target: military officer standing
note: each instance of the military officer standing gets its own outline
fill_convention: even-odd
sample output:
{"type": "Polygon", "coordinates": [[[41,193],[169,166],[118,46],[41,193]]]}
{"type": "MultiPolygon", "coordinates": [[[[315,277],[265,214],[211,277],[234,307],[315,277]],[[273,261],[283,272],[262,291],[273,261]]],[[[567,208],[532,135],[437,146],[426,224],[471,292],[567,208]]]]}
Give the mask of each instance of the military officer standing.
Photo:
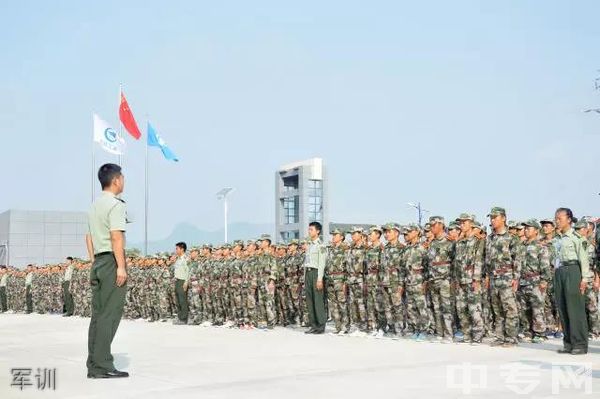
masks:
{"type": "Polygon", "coordinates": [[[127,275],[125,257],[125,249],[126,211],[124,201],[118,197],[124,190],[124,178],[120,166],[113,164],[105,164],[99,168],[98,177],[103,191],[101,195],[95,200],[89,213],[89,231],[85,238],[89,257],[93,263],[90,273],[90,280],[92,295],[92,311],[88,336],[88,356],[87,360],[88,378],[106,378],[129,377],[128,373],[115,369],[110,348],[122,315],[125,301],[127,275]]]}
{"type": "Polygon", "coordinates": [[[565,354],[569,353],[575,355],[586,354],[588,349],[588,326],[585,308],[585,292],[588,284],[589,266],[588,254],[583,244],[583,239],[573,230],[572,225],[574,218],[571,210],[567,208],[559,208],[555,213],[555,219],[558,230],[557,245],[557,262],[554,280],[555,298],[564,332],[563,343],[564,347],[557,352],[565,354]]]}
{"type": "Polygon", "coordinates": [[[325,326],[327,319],[325,312],[325,308],[324,285],[323,281],[327,254],[326,249],[320,237],[322,227],[319,222],[311,222],[308,229],[309,239],[308,247],[305,256],[305,261],[304,265],[305,271],[305,287],[310,329],[305,333],[314,334],[323,334],[325,331],[325,326]]]}
{"type": "Polygon", "coordinates": [[[186,252],[187,250],[187,246],[185,242],[177,242],[175,250],[177,257],[174,266],[175,289],[177,312],[178,320],[173,321],[173,324],[188,324],[189,307],[187,299],[187,292],[190,276],[189,264],[186,252]]]}

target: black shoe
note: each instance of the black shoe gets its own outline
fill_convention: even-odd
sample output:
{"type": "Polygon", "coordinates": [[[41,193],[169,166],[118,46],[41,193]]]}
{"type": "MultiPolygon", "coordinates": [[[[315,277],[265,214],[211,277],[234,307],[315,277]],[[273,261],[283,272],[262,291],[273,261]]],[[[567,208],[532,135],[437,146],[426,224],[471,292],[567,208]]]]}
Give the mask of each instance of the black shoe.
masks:
{"type": "Polygon", "coordinates": [[[583,355],[588,353],[587,349],[583,349],[577,348],[578,349],[573,349],[571,352],[572,355],[583,355]]]}
{"type": "Polygon", "coordinates": [[[557,352],[559,354],[571,354],[572,350],[571,349],[561,348],[563,349],[558,349],[557,352]]]}
{"type": "Polygon", "coordinates": [[[309,330],[305,331],[305,334],[313,334],[315,330],[314,326],[313,328],[312,326],[309,330]]]}
{"type": "Polygon", "coordinates": [[[311,333],[314,334],[324,334],[325,330],[325,328],[316,328],[318,329],[313,329],[315,330],[311,333]]]}
{"type": "Polygon", "coordinates": [[[73,314],[68,314],[66,313],[61,316],[63,317],[71,317],[72,315],[73,314]]]}

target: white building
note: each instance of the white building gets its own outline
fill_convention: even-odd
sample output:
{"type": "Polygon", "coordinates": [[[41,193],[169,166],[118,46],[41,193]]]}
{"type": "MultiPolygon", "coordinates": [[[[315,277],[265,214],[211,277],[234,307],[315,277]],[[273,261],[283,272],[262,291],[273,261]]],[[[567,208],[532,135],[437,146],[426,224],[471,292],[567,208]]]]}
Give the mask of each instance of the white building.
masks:
{"type": "Polygon", "coordinates": [[[87,258],[85,242],[85,235],[87,231],[87,214],[82,212],[41,211],[9,210],[0,214],[0,265],[10,265],[22,268],[30,263],[39,265],[57,263],[61,263],[68,256],[87,258]]]}

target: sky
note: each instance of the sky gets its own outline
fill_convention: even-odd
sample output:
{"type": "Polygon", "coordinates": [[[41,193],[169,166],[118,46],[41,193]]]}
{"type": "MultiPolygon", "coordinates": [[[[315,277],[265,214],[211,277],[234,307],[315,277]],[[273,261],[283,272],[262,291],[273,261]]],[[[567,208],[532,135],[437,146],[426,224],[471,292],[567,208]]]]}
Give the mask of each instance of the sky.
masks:
{"type": "MultiPolygon", "coordinates": [[[[491,206],[505,206],[510,220],[550,216],[558,206],[570,206],[576,215],[600,215],[599,159],[593,151],[600,143],[600,115],[582,111],[600,105],[600,91],[594,90],[594,79],[600,76],[600,54],[596,50],[600,30],[598,1],[308,1],[296,2],[267,1],[107,1],[97,2],[55,1],[4,2],[0,17],[0,119],[2,188],[0,192],[0,209],[87,210],[91,202],[92,168],[92,112],[117,126],[120,83],[143,132],[149,119],[181,161],[167,162],[156,148],[149,149],[150,239],[161,239],[183,220],[208,230],[222,227],[222,205],[214,196],[222,187],[236,187],[230,202],[230,222],[274,223],[274,173],[281,164],[321,156],[329,172],[331,221],[353,223],[412,222],[416,213],[405,204],[420,201],[429,212],[452,218],[464,211],[483,219],[491,206]]],[[[144,180],[144,142],[128,138],[124,165],[128,210],[134,220],[128,237],[139,241],[143,236],[144,180]]],[[[96,147],[96,165],[118,160],[96,147]]]]}

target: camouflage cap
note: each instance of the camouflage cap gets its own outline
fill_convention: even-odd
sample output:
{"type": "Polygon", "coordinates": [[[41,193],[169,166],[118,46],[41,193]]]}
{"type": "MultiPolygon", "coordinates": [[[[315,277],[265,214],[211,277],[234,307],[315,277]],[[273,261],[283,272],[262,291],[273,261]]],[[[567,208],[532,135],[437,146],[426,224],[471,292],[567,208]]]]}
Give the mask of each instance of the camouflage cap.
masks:
{"type": "Polygon", "coordinates": [[[256,241],[254,240],[247,240],[246,242],[246,246],[255,245],[256,245],[256,241]]]}
{"type": "Polygon", "coordinates": [[[205,244],[200,248],[205,249],[213,249],[213,245],[211,244],[205,244]]]}
{"type": "Polygon", "coordinates": [[[383,229],[379,226],[372,226],[371,228],[370,226],[369,233],[371,233],[375,231],[379,232],[381,234],[383,233],[383,229]]]}
{"type": "Polygon", "coordinates": [[[401,230],[401,226],[400,228],[399,224],[392,222],[388,222],[382,226],[382,228],[384,231],[389,230],[397,230],[399,233],[401,230]]]}
{"type": "Polygon", "coordinates": [[[423,230],[426,232],[430,232],[431,230],[431,225],[430,223],[426,223],[424,226],[423,230]]]}
{"type": "Polygon", "coordinates": [[[474,219],[473,215],[466,213],[461,213],[457,219],[455,220],[460,221],[466,220],[470,221],[474,221],[474,219]]]}
{"type": "Polygon", "coordinates": [[[509,229],[512,229],[516,228],[517,223],[514,221],[513,220],[509,220],[507,223],[507,225],[509,229]]]}
{"type": "Polygon", "coordinates": [[[270,240],[268,241],[272,242],[272,239],[270,235],[268,234],[262,234],[259,239],[256,240],[256,242],[267,240],[270,240]]]}
{"type": "Polygon", "coordinates": [[[295,245],[299,245],[299,240],[297,239],[293,239],[289,241],[288,246],[295,245]]]}
{"type": "Polygon", "coordinates": [[[541,230],[541,226],[537,219],[528,219],[528,220],[522,223],[521,222],[521,226],[526,227],[533,227],[539,230],[540,228],[541,230]]]}
{"type": "Polygon", "coordinates": [[[244,244],[243,240],[236,240],[233,242],[233,246],[244,246],[244,244]]]}
{"type": "Polygon", "coordinates": [[[580,220],[589,224],[595,225],[595,219],[593,217],[589,216],[584,216],[580,218],[580,220]]]}
{"type": "Polygon", "coordinates": [[[550,218],[546,218],[548,219],[544,219],[540,220],[540,224],[542,225],[546,224],[550,224],[554,227],[555,227],[555,223],[554,219],[550,218]]]}
{"type": "Polygon", "coordinates": [[[225,244],[222,244],[220,248],[223,249],[229,249],[227,250],[231,249],[231,245],[227,243],[223,243],[225,244]]]}
{"type": "Polygon", "coordinates": [[[416,231],[415,230],[420,232],[421,230],[421,228],[417,225],[412,223],[405,226],[404,225],[404,229],[403,233],[406,234],[412,231],[416,231]]]}
{"type": "Polygon", "coordinates": [[[457,221],[450,221],[448,227],[449,230],[455,230],[453,229],[459,230],[461,229],[460,226],[457,221]]]}
{"type": "Polygon", "coordinates": [[[444,224],[445,226],[445,221],[444,217],[440,216],[431,216],[429,219],[429,223],[432,225],[438,223],[444,224]]]}
{"type": "Polygon", "coordinates": [[[342,230],[338,228],[336,228],[330,231],[330,235],[332,235],[339,234],[343,236],[345,235],[345,232],[342,230]]]}
{"type": "Polygon", "coordinates": [[[473,228],[482,229],[482,227],[481,223],[475,220],[474,219],[472,226],[473,228]]]}
{"type": "Polygon", "coordinates": [[[574,224],[574,228],[577,229],[587,228],[588,226],[588,222],[584,220],[579,220],[578,222],[574,224]]]}
{"type": "Polygon", "coordinates": [[[491,217],[492,217],[500,215],[506,216],[506,211],[504,208],[500,207],[492,207],[489,214],[486,216],[491,217]]]}
{"type": "Polygon", "coordinates": [[[513,227],[519,230],[524,229],[524,226],[522,222],[517,222],[515,226],[513,227]]]}
{"type": "Polygon", "coordinates": [[[350,233],[358,233],[362,234],[364,233],[364,229],[361,227],[357,226],[353,226],[350,231],[350,233]]]}

